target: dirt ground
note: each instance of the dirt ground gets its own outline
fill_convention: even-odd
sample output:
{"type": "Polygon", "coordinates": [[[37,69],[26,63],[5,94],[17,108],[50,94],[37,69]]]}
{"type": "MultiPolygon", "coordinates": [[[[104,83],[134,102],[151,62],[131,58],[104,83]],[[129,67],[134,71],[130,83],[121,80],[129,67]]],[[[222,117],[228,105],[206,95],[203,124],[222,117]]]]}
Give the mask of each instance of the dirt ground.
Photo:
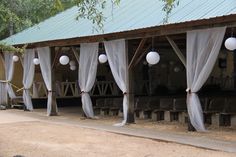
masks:
{"type": "MultiPolygon", "coordinates": [[[[203,149],[179,144],[156,141],[148,139],[126,136],[95,130],[82,128],[71,124],[55,123],[45,118],[43,121],[33,116],[26,116],[31,114],[25,114],[25,112],[14,114],[14,111],[0,111],[0,157],[12,157],[18,155],[26,157],[122,157],[195,157],[235,157],[236,154],[203,149]]],[[[62,116],[58,118],[64,119],[67,118],[62,116]]],[[[113,123],[113,121],[105,121],[108,123],[113,123]]],[[[103,119],[101,122],[106,120],[103,119]]]]}

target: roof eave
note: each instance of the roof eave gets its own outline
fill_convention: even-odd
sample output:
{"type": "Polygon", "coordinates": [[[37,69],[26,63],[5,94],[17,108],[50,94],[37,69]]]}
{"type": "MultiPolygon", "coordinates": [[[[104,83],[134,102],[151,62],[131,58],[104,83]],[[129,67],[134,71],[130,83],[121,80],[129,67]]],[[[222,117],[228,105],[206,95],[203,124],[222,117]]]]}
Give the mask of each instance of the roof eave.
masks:
{"type": "Polygon", "coordinates": [[[206,19],[201,19],[197,20],[178,23],[168,24],[157,26],[149,27],[138,29],[120,32],[117,32],[99,35],[91,36],[86,36],[67,39],[61,39],[57,40],[45,41],[34,43],[27,43],[18,45],[14,45],[12,46],[20,47],[26,44],[27,44],[29,48],[38,47],[51,46],[49,47],[58,46],[66,46],[77,45],[81,43],[99,42],[107,40],[112,40],[124,38],[125,39],[146,38],[146,37],[157,36],[171,35],[184,33],[191,30],[208,28],[225,26],[230,27],[236,27],[236,14],[233,14],[229,15],[217,17],[206,19]]]}

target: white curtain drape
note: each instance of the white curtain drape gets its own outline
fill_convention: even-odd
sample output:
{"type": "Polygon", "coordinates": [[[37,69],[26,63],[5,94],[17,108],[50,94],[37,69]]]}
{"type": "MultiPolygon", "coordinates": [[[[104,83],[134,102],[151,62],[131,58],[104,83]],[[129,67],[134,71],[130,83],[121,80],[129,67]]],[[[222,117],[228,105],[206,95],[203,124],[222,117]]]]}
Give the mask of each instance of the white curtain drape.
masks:
{"type": "Polygon", "coordinates": [[[127,121],[128,109],[127,90],[127,78],[128,68],[126,57],[126,52],[125,41],[126,40],[122,39],[121,40],[107,41],[104,42],[106,52],[109,64],[114,78],[118,86],[122,91],[124,95],[123,102],[123,108],[124,120],[120,123],[114,125],[118,126],[122,126],[125,125],[127,121]]]}
{"type": "Polygon", "coordinates": [[[87,117],[93,118],[94,116],[91,99],[88,93],[90,91],[94,84],[96,78],[98,59],[98,43],[82,43],[80,46],[79,68],[79,85],[81,90],[81,94],[82,106],[83,110],[87,117]]]}
{"type": "MultiPolygon", "coordinates": [[[[47,115],[50,115],[52,110],[52,74],[51,63],[51,59],[50,48],[48,47],[40,47],[42,48],[37,48],[38,56],[40,64],[40,66],[42,74],[46,87],[48,91],[48,95],[47,108],[47,115]]],[[[56,113],[57,111],[57,104],[56,107],[56,113]]]]}
{"type": "Polygon", "coordinates": [[[13,57],[14,53],[6,52],[4,52],[4,56],[5,70],[6,82],[7,82],[6,86],[8,94],[10,98],[15,98],[16,96],[14,91],[13,90],[10,82],[12,81],[14,72],[14,64],[13,57]]]}
{"type": "Polygon", "coordinates": [[[188,112],[192,126],[198,131],[205,131],[205,130],[201,105],[197,93],[206,81],[210,74],[212,70],[218,56],[221,47],[225,32],[226,28],[222,27],[220,28],[216,28],[200,30],[188,31],[187,34],[187,65],[186,69],[187,77],[187,102],[188,112]]]}
{"type": "Polygon", "coordinates": [[[27,109],[31,111],[33,110],[33,107],[31,98],[30,93],[30,89],[32,85],[34,77],[35,67],[34,63],[33,62],[34,56],[35,58],[35,53],[33,49],[26,49],[25,54],[24,52],[23,65],[23,70],[24,68],[23,77],[23,84],[24,88],[23,95],[23,100],[26,107],[26,109],[27,109]]]}
{"type": "Polygon", "coordinates": [[[33,85],[33,93],[32,97],[35,98],[39,98],[38,88],[37,85],[38,87],[37,83],[34,82],[33,85]]]}

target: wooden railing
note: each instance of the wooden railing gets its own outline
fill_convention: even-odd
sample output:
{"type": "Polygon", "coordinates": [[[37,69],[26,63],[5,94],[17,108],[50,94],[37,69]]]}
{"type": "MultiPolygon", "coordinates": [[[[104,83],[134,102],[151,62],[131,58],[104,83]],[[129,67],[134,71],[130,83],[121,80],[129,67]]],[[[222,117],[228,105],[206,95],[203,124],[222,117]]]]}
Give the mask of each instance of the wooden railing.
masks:
{"type": "MultiPolygon", "coordinates": [[[[91,96],[117,96],[121,93],[118,92],[120,91],[117,86],[115,82],[111,81],[96,81],[90,93],[91,96]]],[[[56,93],[57,97],[79,97],[80,95],[80,89],[77,82],[57,82],[56,85],[56,93]]],[[[33,98],[42,98],[47,97],[47,90],[45,84],[42,82],[34,82],[33,87],[33,98]]]]}

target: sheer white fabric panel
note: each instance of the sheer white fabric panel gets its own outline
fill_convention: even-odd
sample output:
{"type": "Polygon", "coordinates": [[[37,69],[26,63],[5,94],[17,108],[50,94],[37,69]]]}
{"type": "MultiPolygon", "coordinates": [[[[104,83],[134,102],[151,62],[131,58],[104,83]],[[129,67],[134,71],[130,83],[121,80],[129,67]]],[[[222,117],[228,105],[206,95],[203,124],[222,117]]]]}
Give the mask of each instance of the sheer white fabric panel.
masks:
{"type": "Polygon", "coordinates": [[[187,32],[187,66],[186,70],[187,74],[187,80],[188,92],[187,101],[188,111],[191,123],[197,131],[205,131],[205,127],[204,127],[202,110],[200,102],[197,93],[206,81],[210,74],[212,70],[218,56],[221,47],[225,32],[226,28],[222,27],[220,28],[216,28],[200,30],[190,31],[187,32]]]}
{"type": "Polygon", "coordinates": [[[9,82],[6,85],[7,91],[10,98],[14,98],[16,97],[15,92],[14,92],[10,83],[12,81],[14,72],[14,64],[13,57],[14,53],[6,52],[4,52],[5,68],[6,81],[9,82]]]}
{"type": "Polygon", "coordinates": [[[33,96],[31,97],[35,98],[39,98],[38,88],[36,83],[33,83],[33,96]]]}
{"type": "Polygon", "coordinates": [[[93,111],[91,99],[88,93],[92,88],[94,84],[96,78],[98,59],[98,43],[84,43],[80,45],[80,49],[79,66],[79,85],[81,90],[81,94],[82,106],[83,110],[87,117],[94,117],[94,113],[93,111]]]}
{"type": "MultiPolygon", "coordinates": [[[[37,48],[39,61],[40,62],[40,66],[42,74],[44,81],[45,84],[48,91],[48,95],[47,108],[47,115],[50,115],[52,108],[52,79],[51,72],[52,74],[51,65],[51,59],[50,48],[48,47],[40,47],[42,48],[37,48]]],[[[56,110],[57,112],[57,108],[56,106],[56,110]]]]}
{"type": "Polygon", "coordinates": [[[23,95],[24,104],[26,105],[26,109],[30,110],[31,112],[33,109],[33,107],[31,98],[30,93],[30,89],[32,85],[34,77],[35,67],[33,60],[35,56],[34,50],[32,49],[27,49],[24,54],[23,63],[23,70],[24,68],[23,77],[23,84],[24,88],[23,95]]]}
{"type": "MultiPolygon", "coordinates": [[[[108,60],[113,76],[118,86],[122,91],[123,93],[127,93],[127,74],[128,66],[126,60],[126,52],[125,41],[123,38],[122,40],[106,41],[104,43],[108,60]]],[[[124,94],[123,103],[123,108],[124,120],[120,123],[114,125],[118,126],[122,126],[125,125],[127,121],[128,109],[128,103],[127,96],[128,95],[124,94]]]]}

